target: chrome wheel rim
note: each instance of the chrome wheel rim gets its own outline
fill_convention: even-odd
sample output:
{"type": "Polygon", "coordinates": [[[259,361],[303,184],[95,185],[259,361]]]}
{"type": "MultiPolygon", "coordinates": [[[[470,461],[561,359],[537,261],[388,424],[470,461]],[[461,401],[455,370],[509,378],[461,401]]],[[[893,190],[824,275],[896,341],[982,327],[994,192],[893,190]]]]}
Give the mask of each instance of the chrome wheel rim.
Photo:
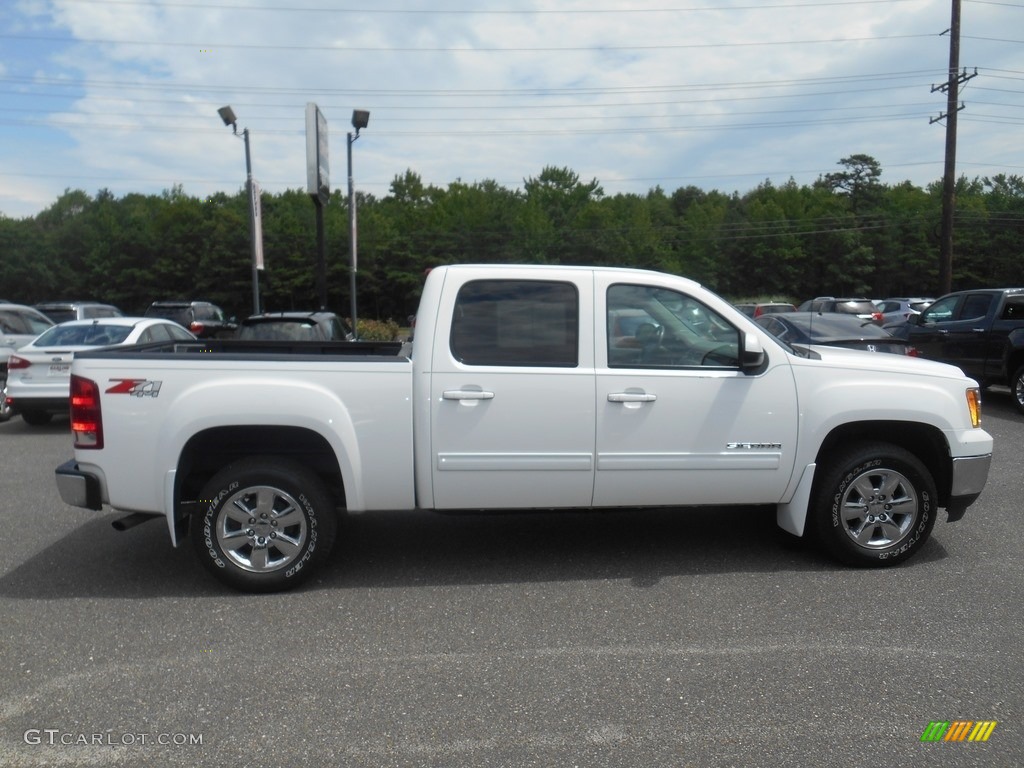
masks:
{"type": "Polygon", "coordinates": [[[882,550],[899,542],[911,532],[917,518],[919,503],[917,490],[906,476],[894,470],[878,468],[862,473],[853,480],[843,494],[840,506],[840,521],[846,534],[855,545],[869,550],[882,550]]]}
{"type": "Polygon", "coordinates": [[[290,493],[271,486],[252,486],[236,492],[225,501],[218,516],[216,530],[217,541],[224,554],[233,564],[246,571],[256,573],[270,572],[286,567],[300,556],[308,536],[308,522],[300,504],[290,493]]]}
{"type": "Polygon", "coordinates": [[[1024,408],[1024,370],[1017,377],[1014,383],[1014,396],[1017,403],[1020,408],[1024,408]]]}

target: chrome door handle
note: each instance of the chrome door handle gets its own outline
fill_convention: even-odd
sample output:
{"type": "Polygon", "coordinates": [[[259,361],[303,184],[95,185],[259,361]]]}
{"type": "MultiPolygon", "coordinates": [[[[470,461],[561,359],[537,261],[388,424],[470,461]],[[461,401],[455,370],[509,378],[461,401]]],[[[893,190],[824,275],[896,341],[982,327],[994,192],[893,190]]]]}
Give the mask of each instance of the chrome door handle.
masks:
{"type": "Polygon", "coordinates": [[[622,392],[620,393],[609,393],[607,397],[608,401],[613,402],[654,402],[657,398],[656,394],[644,393],[622,392]]]}
{"type": "Polygon", "coordinates": [[[489,400],[494,398],[494,392],[475,390],[447,390],[443,391],[442,398],[446,400],[489,400]]]}

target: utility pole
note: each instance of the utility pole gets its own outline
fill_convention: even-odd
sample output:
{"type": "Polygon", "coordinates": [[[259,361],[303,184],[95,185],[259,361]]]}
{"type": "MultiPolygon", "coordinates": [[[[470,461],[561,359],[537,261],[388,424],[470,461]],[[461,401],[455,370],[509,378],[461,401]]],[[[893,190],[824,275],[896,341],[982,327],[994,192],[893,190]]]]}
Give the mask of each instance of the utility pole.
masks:
{"type": "Polygon", "coordinates": [[[957,114],[965,106],[958,102],[959,86],[977,75],[977,71],[970,75],[960,72],[959,58],[961,15],[961,0],[952,0],[951,25],[949,31],[950,45],[948,79],[946,83],[932,87],[931,91],[945,91],[947,95],[946,113],[930,120],[930,124],[946,119],[945,159],[942,194],[942,208],[940,237],[939,296],[952,291],[952,268],[955,203],[957,127],[957,114]]]}

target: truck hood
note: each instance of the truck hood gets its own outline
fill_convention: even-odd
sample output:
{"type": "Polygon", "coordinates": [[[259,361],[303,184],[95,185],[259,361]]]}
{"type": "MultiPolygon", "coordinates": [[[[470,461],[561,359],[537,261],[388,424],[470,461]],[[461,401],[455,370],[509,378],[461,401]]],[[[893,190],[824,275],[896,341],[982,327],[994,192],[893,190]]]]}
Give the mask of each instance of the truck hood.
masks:
{"type": "Polygon", "coordinates": [[[853,349],[820,345],[814,345],[810,348],[810,357],[795,356],[795,365],[826,366],[835,368],[855,370],[859,372],[874,371],[902,374],[919,375],[956,379],[964,379],[964,374],[958,367],[948,364],[916,357],[887,353],[876,353],[853,349]]]}

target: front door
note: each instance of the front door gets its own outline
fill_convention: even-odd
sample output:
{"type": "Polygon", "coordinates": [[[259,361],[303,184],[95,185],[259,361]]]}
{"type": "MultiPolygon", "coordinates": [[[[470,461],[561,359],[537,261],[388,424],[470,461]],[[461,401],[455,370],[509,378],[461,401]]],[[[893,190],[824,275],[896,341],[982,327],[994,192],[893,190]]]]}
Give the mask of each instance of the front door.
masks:
{"type": "Polygon", "coordinates": [[[594,504],[603,507],[736,503],[778,503],[790,481],[797,447],[798,407],[791,368],[780,352],[758,372],[746,373],[739,368],[740,334],[744,332],[721,314],[683,291],[651,283],[619,282],[615,275],[599,275],[595,287],[596,323],[607,328],[606,342],[598,345],[596,367],[597,457],[594,504]]]}

